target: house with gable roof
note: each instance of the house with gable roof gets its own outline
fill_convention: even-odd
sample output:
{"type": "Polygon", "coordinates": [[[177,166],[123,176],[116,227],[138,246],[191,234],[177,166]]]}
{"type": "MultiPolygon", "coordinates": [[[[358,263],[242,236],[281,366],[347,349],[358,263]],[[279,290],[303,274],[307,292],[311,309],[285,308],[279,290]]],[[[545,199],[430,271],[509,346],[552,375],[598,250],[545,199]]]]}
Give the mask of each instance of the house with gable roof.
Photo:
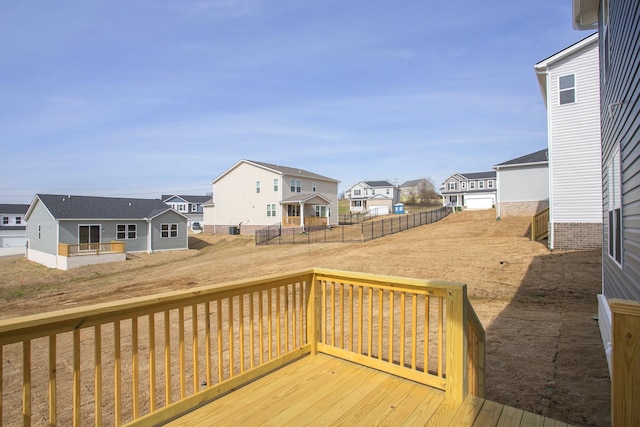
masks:
{"type": "Polygon", "coordinates": [[[345,198],[349,200],[349,208],[351,213],[370,213],[376,215],[383,215],[391,213],[394,205],[399,202],[399,193],[397,188],[387,181],[360,181],[349,189],[345,191],[345,198]]]}
{"type": "Polygon", "coordinates": [[[534,67],[547,113],[549,170],[549,230],[548,245],[550,249],[568,250],[573,249],[594,249],[602,247],[602,193],[599,71],[598,34],[595,33],[539,62],[534,67]]]}
{"type": "Polygon", "coordinates": [[[187,217],[172,209],[160,200],[43,194],[36,194],[25,216],[27,223],[27,258],[51,268],[67,269],[90,264],[103,263],[126,260],[126,252],[145,252],[150,253],[160,251],[188,249],[187,217]]]}
{"type": "Polygon", "coordinates": [[[441,190],[444,206],[459,207],[469,209],[490,209],[495,206],[496,200],[496,171],[489,171],[487,172],[465,173],[455,173],[450,176],[444,181],[441,190]]]}
{"type": "Polygon", "coordinates": [[[496,173],[497,190],[496,217],[500,217],[524,215],[531,216],[549,208],[549,186],[548,153],[547,148],[503,162],[493,166],[496,173]]]}
{"type": "Polygon", "coordinates": [[[203,220],[203,206],[211,200],[211,196],[187,195],[162,195],[162,200],[170,207],[186,216],[188,219],[188,227],[191,227],[193,223],[198,223],[202,224],[203,220]]]}
{"type": "Polygon", "coordinates": [[[29,206],[24,204],[0,204],[0,256],[25,254],[26,232],[26,223],[24,218],[29,206]]]}
{"type": "Polygon", "coordinates": [[[333,226],[338,224],[338,187],[339,181],[313,172],[302,169],[243,159],[236,163],[212,181],[213,197],[210,203],[204,204],[204,232],[222,234],[252,234],[258,229],[273,225],[289,227],[333,226]]]}

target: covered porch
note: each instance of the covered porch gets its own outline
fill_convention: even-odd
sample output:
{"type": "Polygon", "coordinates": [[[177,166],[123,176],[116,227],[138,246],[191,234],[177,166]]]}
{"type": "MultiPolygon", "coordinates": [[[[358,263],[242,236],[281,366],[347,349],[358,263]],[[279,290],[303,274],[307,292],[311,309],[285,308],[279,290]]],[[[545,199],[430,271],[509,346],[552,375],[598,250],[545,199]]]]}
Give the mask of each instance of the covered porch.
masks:
{"type": "Polygon", "coordinates": [[[331,202],[325,197],[320,194],[302,194],[293,196],[286,199],[281,202],[282,216],[282,225],[285,227],[307,227],[328,226],[331,213],[331,202]]]}

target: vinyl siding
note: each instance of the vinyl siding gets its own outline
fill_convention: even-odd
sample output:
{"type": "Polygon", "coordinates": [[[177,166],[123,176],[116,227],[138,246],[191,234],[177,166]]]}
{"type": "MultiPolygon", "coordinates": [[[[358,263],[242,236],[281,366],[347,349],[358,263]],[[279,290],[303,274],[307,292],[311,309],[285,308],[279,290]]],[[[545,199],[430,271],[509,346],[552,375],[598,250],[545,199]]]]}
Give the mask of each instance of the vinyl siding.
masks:
{"type": "Polygon", "coordinates": [[[549,197],[549,175],[548,165],[542,166],[525,166],[509,168],[503,168],[499,170],[500,180],[500,187],[499,192],[500,198],[499,202],[526,201],[536,201],[547,200],[549,197]]]}
{"type": "Polygon", "coordinates": [[[151,231],[152,235],[152,251],[159,251],[181,249],[188,249],[188,236],[187,223],[185,218],[174,211],[168,211],[152,219],[151,231]],[[162,228],[162,224],[172,224],[177,222],[178,226],[178,236],[175,238],[163,238],[161,232],[162,228]]]}
{"type": "Polygon", "coordinates": [[[603,164],[603,189],[604,196],[602,202],[604,225],[603,262],[603,293],[608,298],[619,298],[640,301],[640,160],[640,107],[638,103],[640,96],[640,63],[638,59],[640,55],[640,3],[611,0],[609,4],[610,10],[610,24],[609,28],[611,52],[609,71],[603,70],[601,112],[602,110],[603,164]],[[619,146],[621,161],[623,236],[622,267],[608,255],[608,212],[609,190],[607,180],[607,165],[612,155],[619,146]],[[612,115],[609,114],[609,105],[624,101],[621,105],[612,107],[612,115]]]}
{"type": "Polygon", "coordinates": [[[557,223],[601,222],[601,168],[600,143],[598,44],[595,42],[549,66],[548,95],[549,127],[550,125],[549,155],[551,191],[551,221],[557,223]],[[559,77],[575,73],[576,103],[559,105],[559,77]]]}
{"type": "Polygon", "coordinates": [[[58,229],[57,222],[40,201],[36,199],[34,207],[28,219],[26,231],[29,242],[29,247],[35,250],[53,255],[57,255],[57,243],[58,229]],[[40,239],[38,236],[38,228],[40,225],[40,239]]]}
{"type": "Polygon", "coordinates": [[[128,239],[122,240],[125,244],[125,252],[139,252],[147,250],[147,243],[148,229],[147,222],[143,220],[112,220],[96,219],[94,220],[81,220],[83,221],[70,220],[60,221],[60,243],[73,244],[78,244],[78,227],[81,225],[99,225],[102,229],[100,240],[103,243],[117,241],[117,224],[123,224],[127,225],[132,224],[136,224],[136,239],[128,239]]]}

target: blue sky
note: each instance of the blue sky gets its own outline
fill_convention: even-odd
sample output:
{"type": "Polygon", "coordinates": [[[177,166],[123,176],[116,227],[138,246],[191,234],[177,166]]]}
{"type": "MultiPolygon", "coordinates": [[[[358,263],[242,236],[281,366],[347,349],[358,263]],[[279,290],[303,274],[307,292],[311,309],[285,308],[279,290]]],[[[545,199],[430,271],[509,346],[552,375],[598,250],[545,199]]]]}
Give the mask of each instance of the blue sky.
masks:
{"type": "Polygon", "coordinates": [[[571,29],[571,0],[512,1],[463,1],[235,0],[35,1],[4,2],[0,16],[0,121],[3,160],[0,169],[0,203],[29,203],[35,193],[50,193],[158,198],[162,194],[205,194],[211,191],[210,181],[242,158],[302,168],[340,180],[340,192],[361,180],[387,180],[398,183],[428,176],[438,186],[450,173],[486,171],[493,165],[546,147],[546,113],[533,68],[534,64],[590,34],[571,29]]]}

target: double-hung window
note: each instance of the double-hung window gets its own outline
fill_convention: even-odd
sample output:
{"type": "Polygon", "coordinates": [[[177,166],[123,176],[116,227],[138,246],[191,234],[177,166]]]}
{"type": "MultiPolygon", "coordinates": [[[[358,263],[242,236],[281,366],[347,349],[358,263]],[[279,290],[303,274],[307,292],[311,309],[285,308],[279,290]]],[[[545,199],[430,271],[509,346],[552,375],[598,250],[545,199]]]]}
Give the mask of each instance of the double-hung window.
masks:
{"type": "Polygon", "coordinates": [[[469,188],[470,190],[474,190],[475,188],[475,181],[470,181],[469,184],[469,188]]]}
{"type": "Polygon", "coordinates": [[[326,217],[327,215],[327,206],[321,205],[316,205],[315,208],[315,216],[318,217],[326,217]]]}
{"type": "Polygon", "coordinates": [[[275,178],[273,182],[273,188],[274,192],[277,192],[279,189],[279,182],[278,178],[275,178]]]}
{"type": "Polygon", "coordinates": [[[276,215],[276,204],[267,204],[267,216],[270,217],[275,217],[276,215]]]}
{"type": "Polygon", "coordinates": [[[623,236],[622,227],[622,203],[620,153],[617,149],[607,166],[608,202],[608,253],[618,264],[622,264],[622,253],[623,247],[622,240],[623,236]]]}
{"type": "Polygon", "coordinates": [[[260,193],[260,181],[256,181],[256,193],[260,193]]]}
{"type": "Polygon", "coordinates": [[[177,238],[178,236],[178,225],[177,223],[174,223],[170,224],[161,224],[161,237],[164,238],[177,238]]]}
{"type": "Polygon", "coordinates": [[[456,182],[450,182],[449,181],[448,186],[449,191],[455,191],[457,189],[456,182]]]}
{"type": "Polygon", "coordinates": [[[293,193],[300,193],[301,191],[301,181],[299,180],[291,179],[290,182],[290,191],[293,193]]]}
{"type": "Polygon", "coordinates": [[[484,181],[478,181],[478,189],[484,189],[484,181]]]}
{"type": "Polygon", "coordinates": [[[116,240],[131,240],[137,238],[137,228],[136,224],[116,224],[116,240]]]}
{"type": "Polygon", "coordinates": [[[576,101],[576,95],[575,74],[569,74],[571,75],[559,76],[559,104],[561,105],[575,103],[576,101]]]}

